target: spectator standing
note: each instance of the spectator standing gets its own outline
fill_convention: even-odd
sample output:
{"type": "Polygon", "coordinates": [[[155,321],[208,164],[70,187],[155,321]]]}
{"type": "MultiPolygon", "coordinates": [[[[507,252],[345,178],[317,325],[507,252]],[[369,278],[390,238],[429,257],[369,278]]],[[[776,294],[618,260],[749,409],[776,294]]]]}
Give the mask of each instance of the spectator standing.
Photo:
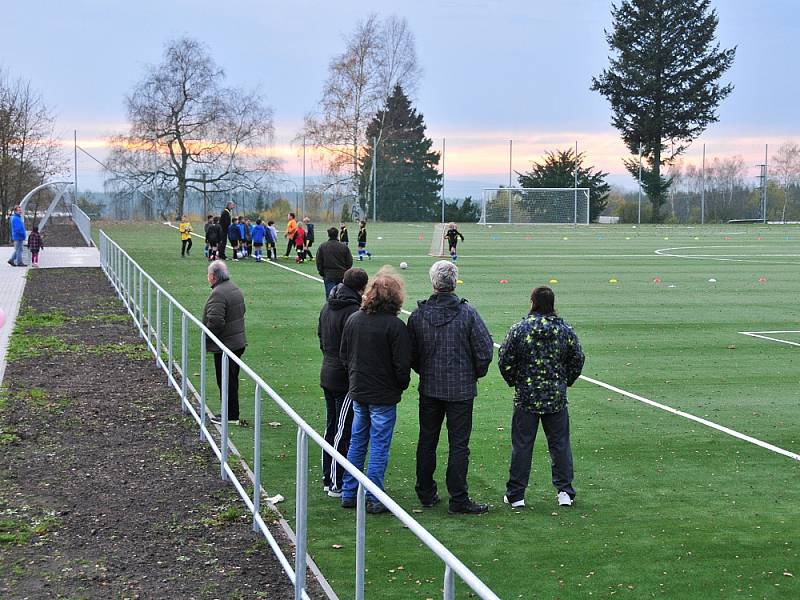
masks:
{"type": "MultiPolygon", "coordinates": [[[[363,269],[355,268],[346,271],[342,283],[338,285],[328,297],[320,312],[317,331],[323,356],[320,374],[320,384],[323,390],[326,403],[326,417],[325,440],[337,449],[340,454],[347,456],[353,419],[352,402],[347,395],[348,389],[348,375],[339,353],[343,328],[349,316],[358,311],[368,279],[367,273],[363,269]]],[[[332,460],[330,455],[323,451],[322,456],[323,488],[332,497],[340,497],[344,470],[342,466],[332,460]]]]}
{"type": "Polygon", "coordinates": [[[512,442],[512,454],[504,502],[516,508],[524,506],[524,496],[529,480],[533,448],[539,423],[543,426],[550,454],[552,482],[557,491],[557,501],[559,506],[571,506],[576,495],[573,485],[573,460],[570,442],[567,400],[567,388],[575,382],[581,373],[584,362],[584,356],[577,336],[571,326],[556,314],[554,293],[548,286],[535,288],[531,295],[531,310],[527,317],[512,326],[506,336],[499,353],[499,369],[507,384],[515,388],[511,438],[512,442]]]}
{"type": "Polygon", "coordinates": [[[416,492],[423,507],[432,507],[440,501],[437,484],[433,477],[436,467],[436,451],[443,422],[446,417],[449,449],[446,476],[450,513],[482,514],[488,511],[488,505],[474,502],[469,498],[467,479],[474,398],[477,394],[477,379],[485,376],[493,356],[493,343],[490,333],[477,311],[455,293],[459,270],[454,263],[440,260],[431,266],[429,273],[434,293],[426,300],[418,302],[418,307],[410,316],[407,324],[412,346],[412,367],[419,375],[419,437],[416,456],[416,492]]]}
{"type": "Polygon", "coordinates": [[[31,257],[31,265],[34,267],[39,267],[39,262],[38,257],[39,253],[44,247],[38,226],[33,226],[32,231],[29,235],[27,244],[31,257]]]}
{"type": "Polygon", "coordinates": [[[286,251],[284,256],[288,258],[294,244],[295,236],[298,225],[296,220],[295,213],[291,212],[287,214],[287,227],[285,231],[284,237],[288,240],[287,243],[286,251]]]}
{"type": "Polygon", "coordinates": [[[345,272],[352,267],[353,257],[348,247],[337,240],[337,230],[334,226],[327,230],[328,236],[328,240],[321,245],[318,250],[315,261],[318,272],[323,279],[325,290],[325,297],[327,298],[334,287],[343,281],[345,272]]]}
{"type": "Polygon", "coordinates": [[[192,241],[191,237],[192,233],[192,229],[191,224],[186,216],[184,216],[179,225],[179,230],[181,242],[181,257],[189,256],[192,245],[192,241]]]}
{"type": "MultiPolygon", "coordinates": [[[[348,319],[344,327],[340,349],[340,357],[348,372],[348,395],[353,404],[354,417],[347,459],[362,472],[369,446],[369,461],[366,472],[369,479],[382,490],[396,418],[396,407],[410,381],[411,345],[405,324],[397,316],[402,306],[405,294],[402,280],[388,268],[384,266],[370,283],[363,297],[361,308],[348,319]]],[[[355,508],[358,481],[345,471],[341,502],[343,508],[355,508]]],[[[371,513],[387,512],[387,508],[367,491],[367,511],[371,513]]]]}
{"type": "MultiPolygon", "coordinates": [[[[245,303],[242,292],[230,279],[228,268],[224,261],[218,260],[209,264],[207,277],[212,290],[203,310],[202,322],[237,358],[242,356],[246,349],[245,322],[245,303]]],[[[229,358],[227,390],[228,396],[228,422],[236,425],[240,423],[238,391],[239,387],[239,365],[229,358]]],[[[217,385],[220,389],[220,397],[222,403],[222,351],[210,338],[207,342],[207,351],[213,353],[217,385]]],[[[210,420],[216,424],[221,424],[221,415],[210,420]]]]}
{"type": "Polygon", "coordinates": [[[228,201],[219,218],[219,224],[222,234],[219,241],[218,250],[218,255],[220,260],[227,260],[226,252],[227,238],[229,228],[232,222],[232,212],[235,206],[235,205],[232,201],[228,201]]]}
{"type": "Polygon", "coordinates": [[[27,236],[27,232],[24,223],[24,218],[21,207],[22,206],[16,205],[10,220],[11,238],[14,246],[14,250],[8,262],[11,266],[27,266],[24,262],[23,249],[23,245],[27,236]]]}
{"type": "Polygon", "coordinates": [[[304,258],[308,258],[310,260],[315,259],[310,250],[315,240],[314,224],[311,222],[309,217],[304,217],[303,222],[305,226],[305,249],[304,258]]]}

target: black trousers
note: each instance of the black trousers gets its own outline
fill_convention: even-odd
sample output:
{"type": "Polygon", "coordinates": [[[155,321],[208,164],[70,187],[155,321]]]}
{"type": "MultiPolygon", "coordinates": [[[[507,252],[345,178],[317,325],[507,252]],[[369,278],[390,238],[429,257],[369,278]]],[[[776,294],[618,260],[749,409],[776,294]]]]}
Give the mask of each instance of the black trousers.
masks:
{"type": "Polygon", "coordinates": [[[293,239],[289,239],[287,243],[286,251],[285,256],[288,257],[291,251],[295,244],[294,243],[293,239]]]}
{"type": "Polygon", "coordinates": [[[190,238],[186,240],[182,240],[181,256],[184,256],[185,254],[189,254],[192,247],[192,242],[191,238],[190,238]]]}
{"type": "Polygon", "coordinates": [[[532,454],[539,423],[541,422],[547,440],[551,461],[551,471],[552,483],[558,492],[565,491],[574,499],[575,491],[572,485],[573,477],[573,460],[571,450],[569,428],[569,417],[567,407],[556,413],[540,414],[515,406],[512,419],[512,450],[509,479],[506,485],[506,495],[511,502],[523,499],[528,484],[532,460],[532,454]]]}
{"type": "MultiPolygon", "coordinates": [[[[240,370],[239,366],[235,361],[229,360],[228,387],[228,420],[231,421],[239,420],[239,374],[240,370]]],[[[222,358],[223,354],[220,352],[213,352],[214,359],[215,371],[217,384],[220,390],[220,402],[222,402],[222,358]]],[[[232,351],[238,358],[243,355],[245,348],[232,351]]]]}
{"type": "MultiPolygon", "coordinates": [[[[324,438],[330,444],[336,448],[339,453],[346,457],[348,452],[351,436],[353,417],[353,410],[352,401],[346,390],[339,392],[323,388],[326,405],[326,426],[324,438]]],[[[334,489],[341,490],[344,473],[344,468],[337,462],[333,461],[331,456],[323,451],[322,456],[323,485],[334,489]]]]}
{"type": "Polygon", "coordinates": [[[222,260],[226,260],[226,253],[227,239],[220,241],[217,245],[218,259],[222,260]]]}
{"type": "Polygon", "coordinates": [[[436,453],[443,420],[447,418],[448,444],[449,448],[446,475],[446,482],[451,506],[461,506],[469,500],[467,480],[469,457],[469,443],[472,425],[473,399],[458,401],[447,401],[420,395],[419,404],[419,424],[420,430],[416,456],[416,492],[421,502],[430,501],[437,493],[437,484],[433,477],[437,466],[436,453]]]}

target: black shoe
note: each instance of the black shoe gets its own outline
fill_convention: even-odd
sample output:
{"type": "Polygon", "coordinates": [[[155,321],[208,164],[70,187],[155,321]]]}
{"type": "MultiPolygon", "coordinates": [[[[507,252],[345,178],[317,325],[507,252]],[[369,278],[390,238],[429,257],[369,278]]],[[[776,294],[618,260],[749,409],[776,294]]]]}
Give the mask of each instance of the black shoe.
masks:
{"type": "Polygon", "coordinates": [[[341,507],[345,509],[351,509],[356,508],[357,504],[356,498],[342,497],[341,502],[341,507]]]}
{"type": "Polygon", "coordinates": [[[16,265],[16,266],[21,267],[27,267],[28,265],[24,263],[21,262],[16,265]]]}
{"type": "Polygon", "coordinates": [[[366,512],[370,514],[378,514],[390,512],[388,508],[379,501],[372,502],[367,502],[366,512]]]}
{"type": "Polygon", "coordinates": [[[16,266],[16,265],[13,260],[10,260],[10,258],[7,262],[11,267],[16,266]]]}
{"type": "Polygon", "coordinates": [[[432,498],[425,500],[420,500],[422,507],[427,508],[431,508],[439,504],[441,500],[437,493],[432,498]]]}
{"type": "Polygon", "coordinates": [[[483,514],[488,512],[489,508],[488,504],[477,503],[469,499],[466,503],[459,505],[450,505],[448,512],[451,514],[483,514]]]}

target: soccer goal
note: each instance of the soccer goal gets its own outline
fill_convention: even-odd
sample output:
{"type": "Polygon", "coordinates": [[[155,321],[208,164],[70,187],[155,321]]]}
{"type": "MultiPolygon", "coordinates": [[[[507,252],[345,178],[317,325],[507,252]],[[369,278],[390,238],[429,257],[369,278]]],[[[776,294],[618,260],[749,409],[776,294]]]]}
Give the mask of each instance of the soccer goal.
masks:
{"type": "Polygon", "coordinates": [[[532,223],[551,224],[588,224],[590,219],[589,201],[590,193],[589,188],[485,188],[483,194],[480,224],[528,224],[532,223]]]}

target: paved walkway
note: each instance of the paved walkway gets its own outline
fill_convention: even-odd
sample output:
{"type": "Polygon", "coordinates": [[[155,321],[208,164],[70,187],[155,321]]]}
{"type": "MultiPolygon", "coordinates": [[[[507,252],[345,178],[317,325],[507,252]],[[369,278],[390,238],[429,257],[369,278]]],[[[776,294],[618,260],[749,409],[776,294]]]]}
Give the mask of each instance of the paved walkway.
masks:
{"type": "MultiPolygon", "coordinates": [[[[6,253],[0,252],[0,307],[6,315],[5,323],[0,328],[0,384],[2,382],[6,366],[6,355],[9,339],[13,330],[25,284],[27,271],[31,268],[12,267],[8,265],[6,253]]],[[[99,252],[96,248],[80,247],[48,247],[40,253],[40,268],[100,267],[99,252]]],[[[4,247],[9,257],[12,251],[11,247],[4,247]]],[[[30,258],[26,251],[26,261],[30,258]]]]}

